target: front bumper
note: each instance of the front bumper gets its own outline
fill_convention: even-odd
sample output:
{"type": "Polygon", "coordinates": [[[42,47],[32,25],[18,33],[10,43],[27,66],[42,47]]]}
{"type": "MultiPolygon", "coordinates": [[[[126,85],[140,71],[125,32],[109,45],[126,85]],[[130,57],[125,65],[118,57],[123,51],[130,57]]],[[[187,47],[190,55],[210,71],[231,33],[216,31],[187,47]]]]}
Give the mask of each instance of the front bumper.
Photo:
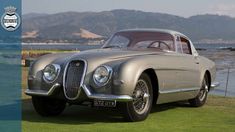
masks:
{"type": "MultiPolygon", "coordinates": [[[[134,99],[131,96],[127,95],[119,95],[105,94],[101,94],[91,93],[91,92],[87,86],[85,85],[84,85],[81,87],[82,89],[85,93],[89,99],[107,100],[113,101],[124,102],[132,101],[134,99]]],[[[25,94],[32,96],[51,96],[53,94],[55,90],[61,86],[61,85],[57,83],[55,84],[51,87],[49,91],[38,90],[34,90],[28,89],[25,91],[25,94]]]]}
{"type": "Polygon", "coordinates": [[[88,98],[93,99],[107,100],[111,100],[115,101],[124,102],[132,101],[133,99],[131,96],[127,95],[119,95],[103,94],[94,94],[90,92],[89,88],[86,87],[86,85],[83,85],[82,87],[84,91],[88,97],[88,98]]]}
{"type": "Polygon", "coordinates": [[[25,92],[25,94],[33,96],[51,96],[57,88],[61,86],[61,85],[57,83],[53,85],[49,90],[50,91],[40,90],[35,90],[27,89],[25,92]]]}

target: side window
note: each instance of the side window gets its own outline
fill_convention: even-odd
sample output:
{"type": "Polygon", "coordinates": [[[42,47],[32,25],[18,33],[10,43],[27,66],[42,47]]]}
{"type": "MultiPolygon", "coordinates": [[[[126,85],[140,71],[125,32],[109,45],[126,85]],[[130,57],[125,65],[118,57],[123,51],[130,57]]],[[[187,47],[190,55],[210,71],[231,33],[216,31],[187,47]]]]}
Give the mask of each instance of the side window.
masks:
{"type": "Polygon", "coordinates": [[[180,37],[181,44],[183,53],[186,54],[192,54],[191,51],[190,42],[186,39],[182,37],[180,37]]]}
{"type": "Polygon", "coordinates": [[[180,53],[182,53],[182,48],[181,41],[179,36],[177,36],[176,39],[177,52],[180,53]]]}

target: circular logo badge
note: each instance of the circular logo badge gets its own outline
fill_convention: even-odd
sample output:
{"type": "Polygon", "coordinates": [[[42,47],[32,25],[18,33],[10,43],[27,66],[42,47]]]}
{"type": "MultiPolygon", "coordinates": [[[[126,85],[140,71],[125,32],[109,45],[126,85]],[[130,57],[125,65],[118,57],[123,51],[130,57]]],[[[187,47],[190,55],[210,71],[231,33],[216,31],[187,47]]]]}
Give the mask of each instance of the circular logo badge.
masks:
{"type": "Polygon", "coordinates": [[[13,31],[17,29],[20,25],[20,17],[16,12],[16,8],[12,6],[7,7],[5,9],[5,13],[2,15],[1,20],[1,24],[4,29],[8,31],[13,31]]]}

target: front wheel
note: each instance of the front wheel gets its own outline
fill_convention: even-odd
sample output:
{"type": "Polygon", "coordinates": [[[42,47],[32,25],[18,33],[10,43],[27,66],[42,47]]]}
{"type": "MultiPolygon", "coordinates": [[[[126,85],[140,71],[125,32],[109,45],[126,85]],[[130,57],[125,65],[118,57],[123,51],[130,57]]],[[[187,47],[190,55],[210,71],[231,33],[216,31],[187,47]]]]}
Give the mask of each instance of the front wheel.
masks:
{"type": "Polygon", "coordinates": [[[124,112],[124,116],[127,121],[141,121],[146,119],[148,115],[151,110],[153,99],[153,92],[150,78],[149,77],[147,74],[143,73],[138,80],[133,93],[133,101],[125,103],[122,104],[122,108],[124,112]]]}
{"type": "Polygon", "coordinates": [[[202,86],[198,94],[194,99],[190,99],[189,102],[191,106],[195,107],[199,107],[204,105],[207,99],[207,97],[209,89],[209,84],[208,77],[209,76],[205,75],[202,83],[202,86]]]}
{"type": "Polygon", "coordinates": [[[54,99],[43,97],[32,97],[32,102],[35,109],[38,114],[42,116],[56,116],[62,113],[64,110],[66,106],[66,101],[62,100],[54,99]]]}

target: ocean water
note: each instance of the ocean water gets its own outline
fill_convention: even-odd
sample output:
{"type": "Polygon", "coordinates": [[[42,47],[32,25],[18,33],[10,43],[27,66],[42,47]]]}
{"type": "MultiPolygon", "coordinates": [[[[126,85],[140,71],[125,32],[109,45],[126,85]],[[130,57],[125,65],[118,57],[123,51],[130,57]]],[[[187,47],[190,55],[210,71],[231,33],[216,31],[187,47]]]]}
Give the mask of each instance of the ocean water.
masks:
{"type": "Polygon", "coordinates": [[[215,49],[226,48],[231,48],[229,47],[234,48],[235,48],[235,44],[194,44],[195,48],[200,48],[209,50],[213,49],[211,50],[215,49]]]}
{"type": "Polygon", "coordinates": [[[227,95],[225,96],[235,97],[235,80],[234,82],[235,78],[235,67],[229,70],[229,77],[228,74],[228,69],[221,70],[217,71],[216,81],[219,82],[220,82],[220,86],[212,91],[211,94],[219,95],[223,96],[227,95]],[[226,84],[227,86],[227,90],[226,89],[226,84]],[[228,78],[228,82],[227,84],[227,80],[228,78]],[[226,90],[227,92],[226,94],[226,90]]]}
{"type": "Polygon", "coordinates": [[[216,81],[220,83],[220,86],[214,89],[211,93],[211,94],[220,95],[224,96],[235,97],[235,80],[234,82],[235,78],[235,67],[232,68],[231,67],[228,74],[228,69],[218,70],[217,69],[216,81]],[[228,83],[227,81],[228,78],[228,83]]]}

